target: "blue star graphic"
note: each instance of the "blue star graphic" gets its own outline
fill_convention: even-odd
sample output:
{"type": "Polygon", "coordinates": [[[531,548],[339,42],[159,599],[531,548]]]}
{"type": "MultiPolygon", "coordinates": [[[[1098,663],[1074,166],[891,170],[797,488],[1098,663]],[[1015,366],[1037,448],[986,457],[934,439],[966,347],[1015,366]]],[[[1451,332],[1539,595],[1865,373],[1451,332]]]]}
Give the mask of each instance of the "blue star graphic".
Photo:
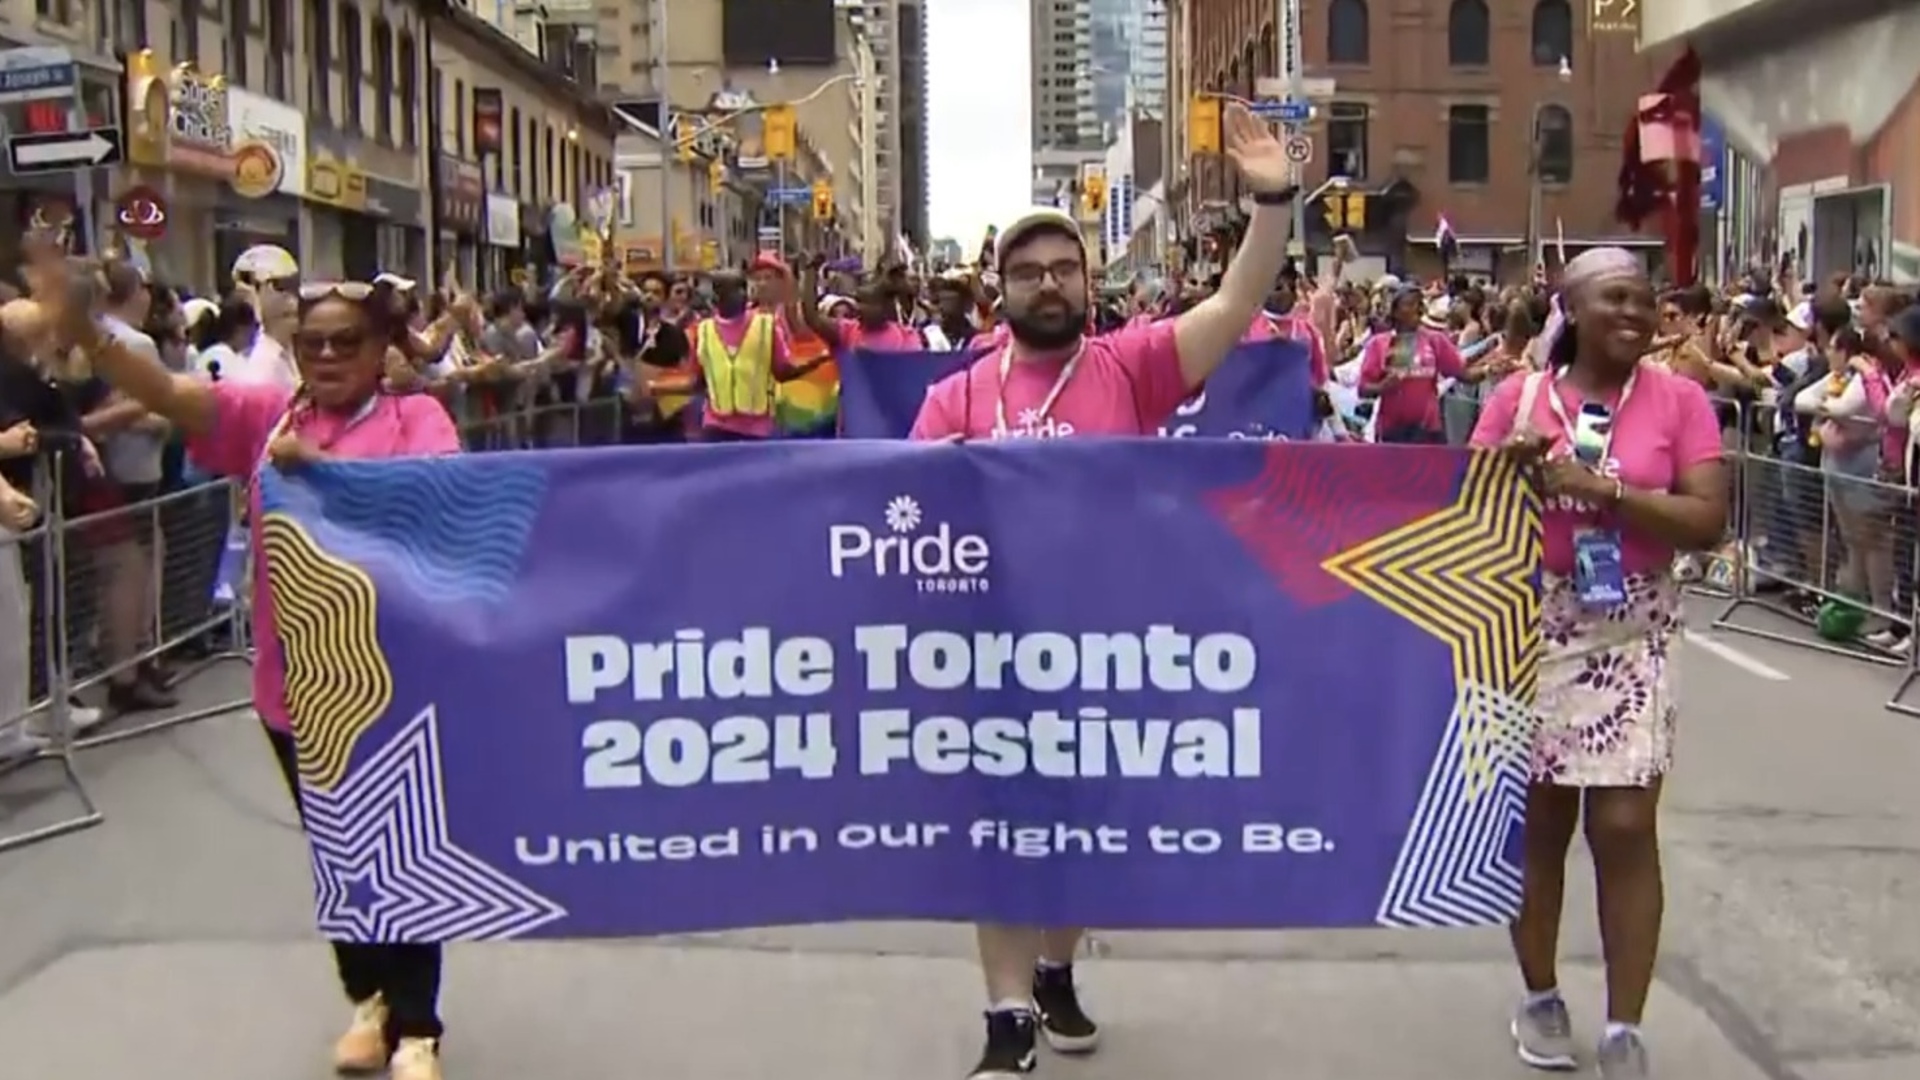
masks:
{"type": "Polygon", "coordinates": [[[405,941],[498,940],[522,936],[566,916],[563,908],[458,847],[448,834],[436,713],[428,707],[330,792],[302,789],[316,890],[317,923],[323,934],[340,940],[405,941]]]}

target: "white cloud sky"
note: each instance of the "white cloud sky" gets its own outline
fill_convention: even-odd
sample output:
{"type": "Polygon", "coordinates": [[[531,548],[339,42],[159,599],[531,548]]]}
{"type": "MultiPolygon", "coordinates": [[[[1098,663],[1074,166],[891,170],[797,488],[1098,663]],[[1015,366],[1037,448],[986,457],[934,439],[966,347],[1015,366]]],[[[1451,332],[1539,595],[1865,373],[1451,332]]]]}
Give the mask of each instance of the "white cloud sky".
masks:
{"type": "Polygon", "coordinates": [[[929,220],[933,237],[954,237],[970,257],[988,224],[1003,225],[1020,216],[1031,204],[1030,162],[1031,128],[1028,0],[925,0],[929,79],[929,220]]]}

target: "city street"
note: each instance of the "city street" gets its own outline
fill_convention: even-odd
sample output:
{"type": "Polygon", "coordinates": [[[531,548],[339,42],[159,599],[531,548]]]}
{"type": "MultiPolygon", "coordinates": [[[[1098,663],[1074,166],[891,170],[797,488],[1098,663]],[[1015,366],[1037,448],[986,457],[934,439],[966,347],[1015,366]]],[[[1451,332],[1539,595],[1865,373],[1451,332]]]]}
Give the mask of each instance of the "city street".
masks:
{"type": "MultiPolygon", "coordinates": [[[[1688,1080],[1913,1080],[1920,1065],[1920,722],[1883,711],[1897,672],[1726,633],[1688,642],[1682,743],[1663,822],[1668,886],[1667,943],[1646,1029],[1659,1075],[1688,1080]]],[[[347,1011],[309,922],[309,881],[293,815],[252,719],[240,713],[85,756],[85,773],[109,820],[103,827],[0,856],[0,1053],[6,1076],[94,1080],[300,1080],[326,1075],[326,1048],[347,1011]]],[[[964,928],[859,923],[639,942],[454,947],[446,995],[448,1075],[456,1080],[644,1076],[713,1080],[781,1075],[792,1080],[892,1080],[962,1076],[978,1052],[980,993],[964,928]]],[[[1527,1075],[1510,1055],[1505,1023],[1518,988],[1500,932],[1107,934],[1082,970],[1092,1010],[1108,1027],[1102,1054],[1084,1063],[1044,1058],[1041,1075],[1103,1080],[1164,1080],[1201,1071],[1220,1080],[1486,1080],[1527,1075]]],[[[1584,1042],[1601,1020],[1590,878],[1582,865],[1569,906],[1566,982],[1584,1042]]],[[[48,765],[0,778],[0,818],[17,825],[72,811],[48,765]]],[[[245,671],[230,664],[190,685],[195,705],[241,696],[245,671]]],[[[1704,627],[1714,609],[1695,601],[1694,624],[1704,627]]]]}

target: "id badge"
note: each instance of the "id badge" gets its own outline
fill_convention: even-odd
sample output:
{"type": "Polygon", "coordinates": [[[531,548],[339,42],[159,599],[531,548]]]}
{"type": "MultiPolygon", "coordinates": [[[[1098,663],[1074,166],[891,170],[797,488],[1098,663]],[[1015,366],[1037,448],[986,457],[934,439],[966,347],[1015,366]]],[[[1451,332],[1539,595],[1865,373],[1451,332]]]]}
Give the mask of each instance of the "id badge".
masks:
{"type": "Polygon", "coordinates": [[[1574,582],[1582,606],[1594,610],[1612,610],[1624,605],[1627,599],[1620,538],[1616,532],[1596,529],[1583,529],[1574,533],[1574,582]]]}

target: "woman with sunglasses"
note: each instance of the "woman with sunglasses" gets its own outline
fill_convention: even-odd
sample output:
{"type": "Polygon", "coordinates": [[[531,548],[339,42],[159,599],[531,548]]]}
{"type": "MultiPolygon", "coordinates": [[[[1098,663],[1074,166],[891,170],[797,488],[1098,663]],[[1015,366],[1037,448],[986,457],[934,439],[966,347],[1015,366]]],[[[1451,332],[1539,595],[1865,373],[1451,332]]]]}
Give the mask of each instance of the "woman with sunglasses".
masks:
{"type": "MultiPolygon", "coordinates": [[[[267,463],[284,470],[333,459],[363,459],[454,453],[461,447],[445,407],[429,395],[382,392],[383,362],[399,328],[395,311],[373,287],[363,283],[311,284],[298,289],[297,328],[290,339],[301,383],[293,390],[259,382],[205,381],[172,372],[151,356],[126,346],[94,314],[97,283],[88,269],[64,265],[50,272],[49,302],[64,341],[84,352],[98,376],[184,433],[194,462],[214,474],[251,478],[267,463]]],[[[341,1072],[389,1072],[393,1080],[439,1080],[441,946],[437,944],[337,944],[332,945],[340,978],[354,1009],[349,1025],[334,1047],[334,1066],[341,1072]]],[[[253,638],[257,645],[252,699],[296,803],[295,748],[285,692],[285,667],[260,550],[261,513],[254,484],[250,520],[254,577],[253,638]]]]}

